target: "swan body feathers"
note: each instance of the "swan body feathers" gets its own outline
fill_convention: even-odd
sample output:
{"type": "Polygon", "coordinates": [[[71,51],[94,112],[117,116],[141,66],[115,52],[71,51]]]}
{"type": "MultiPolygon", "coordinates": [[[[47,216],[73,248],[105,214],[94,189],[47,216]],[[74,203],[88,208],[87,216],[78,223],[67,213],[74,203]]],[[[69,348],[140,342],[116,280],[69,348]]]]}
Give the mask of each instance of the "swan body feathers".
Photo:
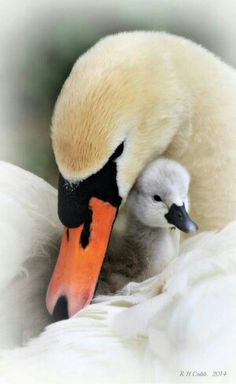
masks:
{"type": "MultiPolygon", "coordinates": [[[[161,273],[141,283],[130,282],[115,296],[98,296],[93,303],[68,320],[52,324],[43,331],[44,326],[48,323],[48,317],[43,317],[42,312],[44,297],[42,282],[48,280],[47,263],[52,257],[52,252],[56,242],[54,235],[60,235],[61,227],[55,213],[56,191],[50,186],[37,177],[14,166],[1,162],[0,169],[3,176],[0,189],[1,199],[7,194],[10,204],[1,206],[9,232],[1,232],[1,257],[4,261],[6,246],[11,245],[13,239],[8,237],[15,233],[14,241],[18,240],[17,247],[10,249],[1,270],[6,277],[1,287],[1,318],[0,383],[23,384],[57,383],[100,382],[106,383],[155,382],[184,382],[179,371],[186,370],[199,373],[204,369],[208,374],[208,382],[216,382],[212,372],[218,367],[228,374],[219,378],[219,382],[233,383],[236,377],[235,364],[236,344],[235,335],[236,313],[235,309],[236,291],[236,221],[228,225],[222,230],[205,232],[188,239],[182,243],[179,257],[173,259],[161,273]],[[16,280],[11,289],[10,306],[7,291],[13,279],[22,273],[24,267],[24,299],[19,307],[17,301],[23,296],[18,293],[19,287],[16,280]],[[23,324],[33,338],[22,346],[23,324]],[[12,180],[18,183],[16,189],[12,188],[12,180]],[[7,322],[2,321],[5,312],[8,316],[7,322]],[[31,262],[25,267],[25,260],[32,258],[31,262]],[[31,302],[31,310],[25,309],[31,302]],[[11,205],[16,214],[12,215],[11,205]],[[35,254],[36,244],[40,245],[35,254]],[[34,234],[34,241],[31,235],[32,229],[34,234]],[[15,322],[16,307],[18,312],[15,322]],[[37,319],[42,324],[40,329],[37,319]],[[39,274],[33,272],[37,268],[39,274]],[[5,341],[1,335],[5,333],[5,341]],[[18,205],[12,204],[18,200],[18,205]],[[36,337],[41,330],[41,335],[36,337]],[[28,216],[29,222],[25,221],[28,216]]],[[[188,383],[196,382],[196,376],[189,376],[188,383]]]]}

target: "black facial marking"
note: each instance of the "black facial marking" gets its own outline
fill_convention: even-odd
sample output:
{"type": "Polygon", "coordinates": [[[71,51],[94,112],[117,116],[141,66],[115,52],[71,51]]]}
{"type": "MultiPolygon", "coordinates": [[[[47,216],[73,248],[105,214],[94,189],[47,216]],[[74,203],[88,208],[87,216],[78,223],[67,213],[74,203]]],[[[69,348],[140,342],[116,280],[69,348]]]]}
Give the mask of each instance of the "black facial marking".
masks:
{"type": "Polygon", "coordinates": [[[115,151],[110,158],[110,160],[114,160],[118,158],[123,152],[124,148],[124,142],[122,142],[116,149],[115,151]]]}
{"type": "MultiPolygon", "coordinates": [[[[124,143],[121,143],[117,148],[103,168],[80,183],[79,184],[67,182],[60,173],[59,175],[58,198],[58,214],[61,221],[66,227],[73,228],[77,227],[84,223],[86,219],[89,223],[88,217],[89,203],[91,197],[96,197],[103,201],[108,202],[112,205],[117,208],[120,206],[121,201],[116,180],[117,170],[117,166],[115,160],[122,154],[124,147],[124,143]]],[[[85,233],[89,232],[86,228],[85,233]]],[[[84,236],[88,238],[89,236],[82,235],[84,236]]]]}
{"type": "Polygon", "coordinates": [[[82,247],[82,248],[86,248],[89,243],[90,231],[91,228],[90,228],[92,220],[92,211],[89,207],[86,213],[86,217],[85,218],[82,233],[81,231],[80,243],[82,247]]]}
{"type": "Polygon", "coordinates": [[[70,236],[69,232],[69,228],[67,228],[66,233],[68,243],[69,241],[70,236]]]}

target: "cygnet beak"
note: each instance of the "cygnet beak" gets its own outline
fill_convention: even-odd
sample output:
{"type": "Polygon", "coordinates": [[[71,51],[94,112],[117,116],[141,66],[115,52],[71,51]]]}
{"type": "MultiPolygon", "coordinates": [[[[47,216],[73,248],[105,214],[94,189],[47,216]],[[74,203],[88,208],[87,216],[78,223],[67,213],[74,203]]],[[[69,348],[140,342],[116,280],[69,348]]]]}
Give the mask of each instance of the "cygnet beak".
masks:
{"type": "Polygon", "coordinates": [[[172,224],[182,231],[187,233],[191,233],[195,232],[199,229],[198,228],[197,224],[192,221],[185,208],[185,207],[184,203],[182,206],[177,206],[176,204],[172,204],[172,205],[169,210],[169,211],[165,216],[168,222],[168,223],[172,224]]]}

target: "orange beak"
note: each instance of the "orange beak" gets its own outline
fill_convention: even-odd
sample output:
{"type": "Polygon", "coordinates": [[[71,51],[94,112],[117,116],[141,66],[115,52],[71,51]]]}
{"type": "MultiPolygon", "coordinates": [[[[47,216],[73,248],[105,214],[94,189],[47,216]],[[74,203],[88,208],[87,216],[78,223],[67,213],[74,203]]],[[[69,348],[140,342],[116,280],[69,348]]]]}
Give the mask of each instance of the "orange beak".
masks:
{"type": "Polygon", "coordinates": [[[46,304],[49,312],[59,317],[56,313],[57,303],[63,302],[67,312],[67,317],[64,313],[62,318],[70,317],[85,306],[92,300],[107,247],[113,223],[118,209],[109,203],[94,197],[89,200],[89,206],[92,216],[89,230],[83,223],[78,228],[64,228],[62,238],[60,250],[56,265],[48,287],[46,299],[46,304]],[[82,241],[86,229],[86,241],[82,241]]]}

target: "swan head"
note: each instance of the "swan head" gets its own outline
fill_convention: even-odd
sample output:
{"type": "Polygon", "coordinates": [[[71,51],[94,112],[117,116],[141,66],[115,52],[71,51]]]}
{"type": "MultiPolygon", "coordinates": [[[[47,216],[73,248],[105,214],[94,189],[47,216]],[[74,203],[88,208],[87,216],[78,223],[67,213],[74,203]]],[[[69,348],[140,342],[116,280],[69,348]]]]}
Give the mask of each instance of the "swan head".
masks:
{"type": "Polygon", "coordinates": [[[130,213],[135,216],[138,221],[149,227],[176,227],[184,232],[196,232],[197,226],[191,219],[188,214],[189,207],[188,190],[189,192],[190,177],[186,169],[181,165],[175,161],[164,158],[160,158],[149,164],[138,178],[127,199],[127,208],[130,213]]]}
{"type": "Polygon", "coordinates": [[[153,46],[147,43],[150,36],[144,33],[126,33],[108,37],[102,40],[82,56],[75,64],[58,97],[52,120],[52,140],[56,161],[60,172],[58,194],[58,215],[65,227],[58,259],[48,288],[46,302],[50,313],[59,313],[58,319],[72,315],[89,303],[92,299],[105,254],[112,226],[121,203],[125,201],[132,186],[145,165],[165,151],[173,139],[186,114],[183,110],[187,104],[183,102],[183,90],[179,87],[173,71],[167,70],[166,61],[159,60],[153,64],[153,46]]]}

